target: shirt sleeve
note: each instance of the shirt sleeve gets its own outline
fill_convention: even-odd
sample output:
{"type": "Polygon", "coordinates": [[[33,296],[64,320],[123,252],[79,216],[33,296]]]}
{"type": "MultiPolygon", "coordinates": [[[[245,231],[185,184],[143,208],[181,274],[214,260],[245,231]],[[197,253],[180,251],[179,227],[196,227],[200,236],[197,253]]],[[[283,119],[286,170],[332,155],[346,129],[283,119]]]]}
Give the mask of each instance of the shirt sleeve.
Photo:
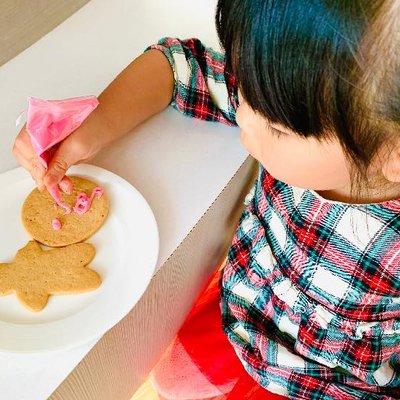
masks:
{"type": "Polygon", "coordinates": [[[238,104],[236,79],[225,71],[225,59],[224,55],[204,46],[199,39],[180,40],[173,38],[164,38],[145,50],[157,49],[163,52],[169,61],[173,70],[175,86],[171,105],[179,111],[188,116],[208,121],[222,122],[228,125],[236,125],[236,111],[238,104]]]}

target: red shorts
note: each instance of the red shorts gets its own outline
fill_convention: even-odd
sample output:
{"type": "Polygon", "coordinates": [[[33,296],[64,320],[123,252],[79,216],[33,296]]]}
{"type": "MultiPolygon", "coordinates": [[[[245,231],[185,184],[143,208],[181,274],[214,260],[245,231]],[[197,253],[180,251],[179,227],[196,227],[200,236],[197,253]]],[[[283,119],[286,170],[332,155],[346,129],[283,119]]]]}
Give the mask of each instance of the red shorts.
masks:
{"type": "Polygon", "coordinates": [[[173,400],[202,399],[216,397],[228,400],[282,400],[287,398],[270,392],[258,385],[245,370],[222,329],[219,301],[219,284],[220,270],[218,270],[212,278],[206,289],[201,295],[172,343],[152,372],[151,379],[154,386],[162,397],[173,400]]]}

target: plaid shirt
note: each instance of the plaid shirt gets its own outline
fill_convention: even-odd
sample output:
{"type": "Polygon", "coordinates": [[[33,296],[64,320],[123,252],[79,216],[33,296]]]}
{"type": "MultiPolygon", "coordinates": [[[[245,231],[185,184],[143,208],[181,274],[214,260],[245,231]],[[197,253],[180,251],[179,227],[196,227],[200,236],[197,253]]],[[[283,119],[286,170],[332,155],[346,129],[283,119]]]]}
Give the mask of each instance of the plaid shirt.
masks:
{"type": "MultiPolygon", "coordinates": [[[[325,399],[329,400],[364,399],[395,399],[400,397],[400,200],[364,205],[353,205],[326,200],[313,191],[296,188],[274,179],[261,165],[259,175],[252,190],[246,198],[245,207],[229,252],[221,283],[221,304],[224,330],[246,369],[259,384],[269,390],[296,399],[325,399]]],[[[237,101],[234,77],[224,74],[224,57],[193,39],[182,41],[166,37],[152,47],[163,51],[169,60],[174,71],[175,87],[172,105],[187,116],[234,125],[237,101]]]]}

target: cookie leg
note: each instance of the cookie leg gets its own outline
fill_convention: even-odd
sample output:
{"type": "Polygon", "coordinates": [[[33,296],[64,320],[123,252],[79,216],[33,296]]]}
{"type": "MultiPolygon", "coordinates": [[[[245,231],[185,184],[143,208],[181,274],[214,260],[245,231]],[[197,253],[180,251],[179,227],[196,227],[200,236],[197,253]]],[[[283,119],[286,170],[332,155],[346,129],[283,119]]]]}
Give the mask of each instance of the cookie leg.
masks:
{"type": "Polygon", "coordinates": [[[16,291],[16,295],[19,300],[24,306],[33,311],[41,311],[46,305],[48,301],[49,294],[42,291],[16,291]]]}

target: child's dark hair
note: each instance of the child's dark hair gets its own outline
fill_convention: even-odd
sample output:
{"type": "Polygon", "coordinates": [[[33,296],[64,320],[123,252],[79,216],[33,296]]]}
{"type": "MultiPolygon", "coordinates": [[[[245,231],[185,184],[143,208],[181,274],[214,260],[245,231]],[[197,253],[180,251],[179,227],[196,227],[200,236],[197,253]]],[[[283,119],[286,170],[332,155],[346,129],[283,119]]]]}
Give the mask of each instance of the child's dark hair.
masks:
{"type": "Polygon", "coordinates": [[[328,138],[336,136],[350,160],[357,166],[358,172],[365,172],[377,151],[384,143],[388,143],[395,133],[400,134],[400,0],[219,0],[216,15],[218,35],[226,53],[227,70],[235,75],[244,98],[251,107],[272,122],[280,123],[304,137],[328,138]]]}

